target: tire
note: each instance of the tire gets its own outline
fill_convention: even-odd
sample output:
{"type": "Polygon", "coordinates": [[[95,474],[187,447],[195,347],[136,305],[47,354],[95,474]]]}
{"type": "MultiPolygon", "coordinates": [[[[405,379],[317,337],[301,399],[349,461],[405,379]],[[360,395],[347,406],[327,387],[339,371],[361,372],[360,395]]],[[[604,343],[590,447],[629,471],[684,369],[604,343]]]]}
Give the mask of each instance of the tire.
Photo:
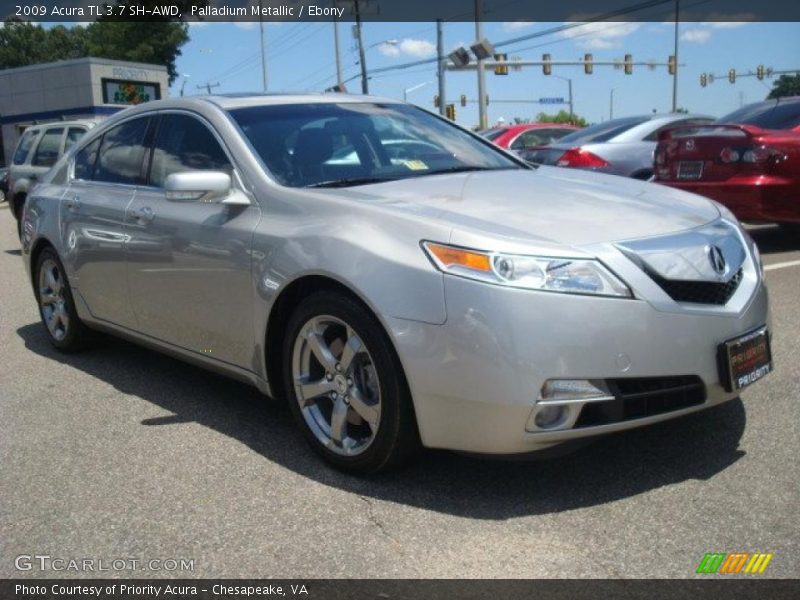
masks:
{"type": "Polygon", "coordinates": [[[781,230],[787,233],[794,234],[800,234],[800,223],[780,223],[779,226],[781,230]]]}
{"type": "Polygon", "coordinates": [[[413,457],[421,447],[411,398],[401,365],[389,338],[376,318],[360,304],[338,292],[315,292],[300,303],[289,320],[283,345],[283,367],[284,383],[291,410],[310,445],[324,460],[341,470],[358,474],[371,474],[401,465],[413,457]]]}
{"type": "Polygon", "coordinates": [[[69,353],[79,351],[87,345],[91,333],[78,316],[68,280],[62,263],[52,248],[46,248],[38,256],[34,272],[34,291],[43,325],[53,346],[60,351],[69,353]]]}

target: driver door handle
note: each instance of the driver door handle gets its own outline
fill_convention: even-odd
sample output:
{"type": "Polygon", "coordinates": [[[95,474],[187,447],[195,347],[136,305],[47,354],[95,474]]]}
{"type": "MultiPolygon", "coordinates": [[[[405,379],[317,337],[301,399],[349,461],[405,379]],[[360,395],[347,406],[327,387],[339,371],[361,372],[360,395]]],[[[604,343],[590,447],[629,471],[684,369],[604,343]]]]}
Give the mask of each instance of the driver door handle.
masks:
{"type": "Polygon", "coordinates": [[[146,223],[152,222],[155,216],[155,213],[151,207],[146,206],[139,209],[135,209],[131,210],[130,215],[135,219],[141,222],[146,223]]]}

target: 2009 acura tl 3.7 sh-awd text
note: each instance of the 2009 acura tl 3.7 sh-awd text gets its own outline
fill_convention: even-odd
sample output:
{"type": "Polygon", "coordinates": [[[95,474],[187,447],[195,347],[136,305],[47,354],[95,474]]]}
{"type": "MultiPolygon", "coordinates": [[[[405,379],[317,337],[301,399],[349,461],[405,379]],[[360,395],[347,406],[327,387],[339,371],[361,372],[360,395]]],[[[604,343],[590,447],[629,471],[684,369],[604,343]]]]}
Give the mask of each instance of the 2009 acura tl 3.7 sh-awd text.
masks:
{"type": "Polygon", "coordinates": [[[373,473],[407,459],[421,446],[490,454],[523,454],[572,440],[654,423],[728,401],[772,369],[767,294],[757,247],[726,208],[698,196],[648,183],[578,171],[528,166],[473,134],[421,109],[393,101],[333,94],[312,96],[207,97],[157,101],[121,112],[87,134],[29,194],[23,216],[23,256],[51,343],[67,352],[83,346],[91,328],[115,333],[249,382],[271,396],[286,397],[312,448],[340,469],[373,473]]]}

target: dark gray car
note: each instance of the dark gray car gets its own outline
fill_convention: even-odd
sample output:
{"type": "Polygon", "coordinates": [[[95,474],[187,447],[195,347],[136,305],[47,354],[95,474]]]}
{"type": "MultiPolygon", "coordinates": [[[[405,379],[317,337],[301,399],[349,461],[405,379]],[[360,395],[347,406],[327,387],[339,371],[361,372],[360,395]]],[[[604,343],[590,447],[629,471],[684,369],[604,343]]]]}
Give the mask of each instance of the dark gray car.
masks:
{"type": "Polygon", "coordinates": [[[567,135],[554,144],[522,153],[521,157],[531,163],[584,169],[647,180],[653,175],[653,157],[659,134],[664,130],[672,127],[696,124],[707,124],[713,121],[712,117],[703,115],[681,114],[649,115],[619,118],[594,125],[567,135]]]}

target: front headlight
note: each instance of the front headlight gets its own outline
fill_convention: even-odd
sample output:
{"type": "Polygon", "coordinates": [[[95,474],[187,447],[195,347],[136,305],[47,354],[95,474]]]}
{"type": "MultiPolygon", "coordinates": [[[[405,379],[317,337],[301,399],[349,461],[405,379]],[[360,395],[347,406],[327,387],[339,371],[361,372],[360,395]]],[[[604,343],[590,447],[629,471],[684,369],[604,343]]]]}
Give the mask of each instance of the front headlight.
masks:
{"type": "Polygon", "coordinates": [[[628,286],[597,260],[578,258],[560,258],[517,255],[482,251],[423,241],[422,246],[433,263],[443,272],[484,282],[518,288],[576,294],[596,295],[629,298],[633,296],[628,286]]]}

